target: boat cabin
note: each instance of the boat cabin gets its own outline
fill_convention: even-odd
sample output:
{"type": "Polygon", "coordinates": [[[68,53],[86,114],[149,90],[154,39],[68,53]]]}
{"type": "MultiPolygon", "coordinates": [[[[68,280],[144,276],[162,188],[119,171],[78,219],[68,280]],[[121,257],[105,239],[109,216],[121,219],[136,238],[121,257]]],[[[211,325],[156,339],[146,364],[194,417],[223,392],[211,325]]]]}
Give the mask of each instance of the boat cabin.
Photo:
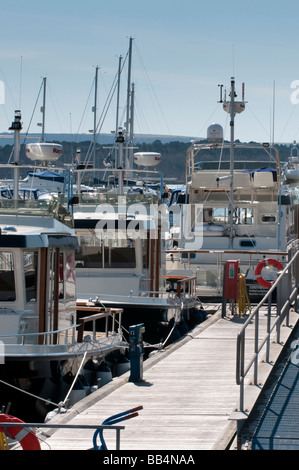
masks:
{"type": "Polygon", "coordinates": [[[77,243],[73,230],[69,228],[53,217],[49,211],[49,204],[37,201],[39,206],[31,207],[23,205],[9,214],[4,209],[0,209],[1,220],[0,226],[0,340],[5,344],[53,344],[63,340],[55,333],[49,333],[71,327],[75,321],[76,304],[75,285],[75,260],[74,256],[77,243]]]}

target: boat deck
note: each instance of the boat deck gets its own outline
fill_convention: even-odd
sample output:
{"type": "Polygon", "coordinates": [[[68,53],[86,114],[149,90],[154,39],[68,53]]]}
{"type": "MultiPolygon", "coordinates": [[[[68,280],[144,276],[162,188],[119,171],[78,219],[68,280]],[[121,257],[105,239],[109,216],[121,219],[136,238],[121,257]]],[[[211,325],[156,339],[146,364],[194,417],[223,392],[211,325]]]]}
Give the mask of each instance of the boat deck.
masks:
{"type": "MultiPolygon", "coordinates": [[[[230,417],[238,405],[239,389],[235,379],[236,359],[236,340],[238,332],[247,317],[230,316],[221,318],[221,306],[217,312],[178,342],[169,346],[164,352],[159,352],[144,362],[143,380],[135,383],[129,381],[129,372],[111,382],[79,402],[69,411],[54,418],[50,423],[57,424],[86,425],[99,425],[110,416],[140,405],[143,406],[139,416],[119,424],[125,426],[120,435],[120,450],[201,450],[226,449],[233,436],[236,424],[230,417]]],[[[54,430],[44,430],[42,449],[47,450],[85,450],[93,447],[92,441],[94,430],[84,429],[64,429],[54,430]]],[[[282,329],[281,341],[285,342],[297,321],[298,313],[290,311],[290,326],[282,329]]],[[[262,387],[247,384],[246,388],[250,390],[248,407],[252,407],[262,387]]],[[[115,450],[115,431],[103,431],[108,450],[115,450]]],[[[252,357],[253,343],[250,329],[247,339],[246,354],[252,357]]],[[[259,313],[263,319],[260,333],[261,337],[266,330],[266,310],[259,313]]],[[[271,354],[271,361],[275,361],[283,346],[278,344],[271,354]]],[[[269,374],[269,369],[265,368],[265,375],[269,374]]]]}

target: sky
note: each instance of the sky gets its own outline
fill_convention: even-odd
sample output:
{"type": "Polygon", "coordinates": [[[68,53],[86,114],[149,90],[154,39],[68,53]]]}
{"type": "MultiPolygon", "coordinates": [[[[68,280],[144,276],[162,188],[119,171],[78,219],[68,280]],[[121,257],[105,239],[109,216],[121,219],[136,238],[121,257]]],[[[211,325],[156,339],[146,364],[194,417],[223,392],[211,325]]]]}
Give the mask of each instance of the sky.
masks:
{"type": "Polygon", "coordinates": [[[42,94],[40,90],[43,77],[47,78],[45,129],[47,133],[73,134],[86,133],[93,129],[94,84],[96,67],[98,67],[97,120],[100,133],[109,133],[116,128],[116,93],[112,96],[109,108],[105,107],[117,73],[120,55],[123,64],[119,105],[119,125],[123,126],[125,121],[128,68],[127,51],[132,36],[132,71],[131,80],[134,84],[134,130],[136,134],[175,135],[205,139],[209,124],[216,123],[223,125],[225,139],[230,139],[229,117],[220,103],[219,84],[229,93],[232,76],[235,81],[237,100],[242,100],[242,83],[245,84],[245,111],[235,118],[235,138],[245,142],[254,141],[260,142],[291,143],[299,138],[299,0],[253,0],[246,2],[231,0],[224,1],[180,0],[104,0],[25,0],[15,0],[11,2],[1,0],[0,54],[0,132],[7,132],[17,108],[22,112],[23,132],[40,133],[42,94]]]}

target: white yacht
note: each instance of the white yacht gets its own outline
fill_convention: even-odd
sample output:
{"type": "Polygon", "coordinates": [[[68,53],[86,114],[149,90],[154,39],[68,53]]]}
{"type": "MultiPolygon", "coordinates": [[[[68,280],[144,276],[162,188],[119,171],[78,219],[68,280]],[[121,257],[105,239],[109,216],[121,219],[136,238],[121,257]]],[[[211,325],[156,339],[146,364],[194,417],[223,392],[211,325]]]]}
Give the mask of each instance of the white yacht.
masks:
{"type": "Polygon", "coordinates": [[[282,267],[287,259],[287,246],[298,234],[297,216],[298,208],[286,186],[282,185],[282,175],[279,154],[276,148],[266,144],[242,144],[234,141],[234,115],[245,110],[245,102],[235,102],[234,80],[232,78],[230,101],[223,101],[224,110],[230,112],[231,126],[231,140],[226,144],[223,139],[223,128],[217,124],[213,124],[208,128],[207,143],[193,142],[187,152],[186,167],[186,183],[188,203],[181,206],[189,210],[191,219],[189,233],[179,237],[176,243],[180,249],[168,256],[168,268],[188,267],[197,276],[199,296],[221,296],[223,291],[223,267],[227,260],[240,260],[240,271],[246,275],[250,295],[259,294],[265,291],[264,281],[276,279],[277,269],[265,268],[260,279],[257,275],[264,266],[258,264],[265,259],[270,259],[269,265],[276,263],[271,260],[276,259],[282,267]],[[241,156],[237,155],[241,149],[241,156]]]}
{"type": "MultiPolygon", "coordinates": [[[[76,290],[75,251],[79,246],[72,224],[72,215],[53,198],[49,200],[27,199],[1,199],[0,208],[0,380],[2,405],[6,405],[5,400],[26,407],[26,395],[22,395],[22,391],[44,395],[53,401],[61,390],[64,378],[76,377],[79,372],[83,374],[83,368],[88,359],[100,364],[108,353],[117,350],[124,351],[126,344],[117,325],[113,331],[107,329],[103,334],[97,334],[90,318],[88,324],[88,312],[77,324],[76,313],[76,290]],[[14,393],[20,393],[16,398],[14,393]]],[[[18,156],[18,136],[21,129],[21,115],[17,112],[12,127],[15,132],[15,155],[18,156]]],[[[121,317],[122,310],[107,310],[103,308],[98,310],[98,316],[102,318],[121,317]]],[[[14,194],[18,194],[19,171],[21,167],[16,157],[14,164],[4,166],[16,173],[14,194]]]]}
{"type": "Polygon", "coordinates": [[[73,205],[74,226],[80,247],[76,255],[77,300],[79,306],[85,303],[110,307],[120,307],[124,309],[123,324],[126,328],[135,323],[145,323],[145,340],[154,343],[159,342],[166,337],[170,322],[179,321],[182,308],[181,300],[175,292],[168,292],[166,288],[166,261],[164,247],[165,242],[163,234],[168,227],[163,226],[166,222],[166,206],[160,203],[160,198],[153,192],[144,190],[139,191],[129,190],[126,194],[123,187],[122,193],[105,191],[78,194],[73,205]]]}
{"type": "Polygon", "coordinates": [[[295,140],[294,141],[289,158],[283,169],[283,173],[286,183],[292,184],[294,183],[298,183],[299,181],[299,150],[295,140]]]}

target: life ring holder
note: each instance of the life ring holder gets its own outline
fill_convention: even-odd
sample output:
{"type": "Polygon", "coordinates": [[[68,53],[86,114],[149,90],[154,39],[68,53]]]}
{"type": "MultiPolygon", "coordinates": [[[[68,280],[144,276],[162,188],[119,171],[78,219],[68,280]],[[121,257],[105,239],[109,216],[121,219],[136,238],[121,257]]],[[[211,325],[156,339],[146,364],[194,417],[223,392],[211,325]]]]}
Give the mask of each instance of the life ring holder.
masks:
{"type": "Polygon", "coordinates": [[[9,437],[18,441],[21,445],[23,450],[41,450],[40,442],[31,428],[27,427],[22,427],[22,424],[26,424],[23,421],[13,416],[5,414],[0,414],[0,433],[5,433],[9,437]],[[19,427],[15,426],[7,427],[6,428],[5,423],[19,423],[20,425],[19,427]]]}
{"type": "Polygon", "coordinates": [[[272,266],[276,268],[279,271],[283,270],[283,266],[282,265],[279,261],[275,259],[270,258],[268,259],[264,259],[257,264],[255,271],[255,276],[258,283],[262,286],[268,289],[272,286],[273,282],[268,281],[263,278],[261,272],[262,274],[262,269],[267,266],[272,266]]]}

